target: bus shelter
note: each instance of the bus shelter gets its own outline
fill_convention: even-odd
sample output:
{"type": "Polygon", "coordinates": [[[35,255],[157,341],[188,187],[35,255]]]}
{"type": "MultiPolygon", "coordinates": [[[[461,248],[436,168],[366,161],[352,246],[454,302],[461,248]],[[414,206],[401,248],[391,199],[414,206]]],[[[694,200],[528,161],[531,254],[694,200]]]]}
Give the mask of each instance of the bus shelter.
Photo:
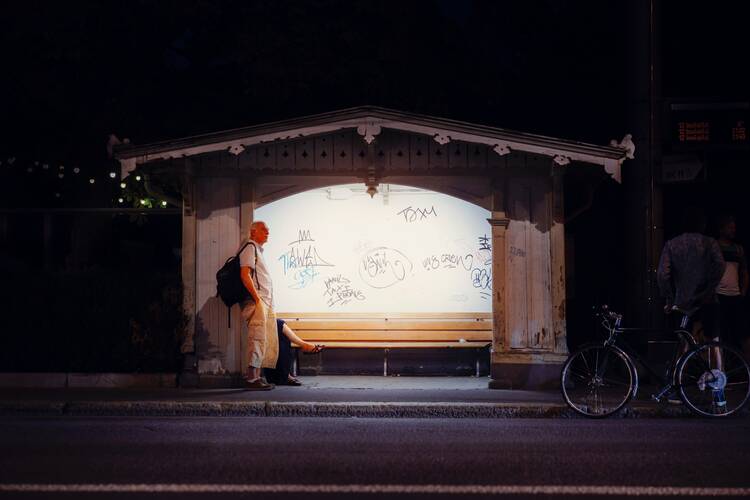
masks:
{"type": "Polygon", "coordinates": [[[566,355],[564,174],[582,165],[598,165],[619,182],[622,161],[633,152],[617,145],[601,146],[375,107],[358,108],[143,145],[126,144],[115,149],[124,177],[135,171],[178,179],[183,210],[182,271],[185,310],[189,320],[183,349],[202,378],[239,376],[245,363],[243,326],[237,305],[229,311],[216,296],[215,273],[228,257],[236,252],[254,219],[273,219],[270,241],[280,244],[265,258],[275,266],[276,311],[306,337],[329,345],[340,355],[357,348],[398,349],[462,348],[489,345],[490,388],[530,388],[554,385],[566,355]]]}

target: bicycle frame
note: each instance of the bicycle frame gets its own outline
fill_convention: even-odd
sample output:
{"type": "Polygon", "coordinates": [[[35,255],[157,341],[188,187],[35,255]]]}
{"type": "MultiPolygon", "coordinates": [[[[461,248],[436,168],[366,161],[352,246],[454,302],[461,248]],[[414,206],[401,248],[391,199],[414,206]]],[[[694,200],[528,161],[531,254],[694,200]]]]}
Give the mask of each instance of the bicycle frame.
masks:
{"type": "Polygon", "coordinates": [[[652,330],[641,328],[625,328],[621,326],[622,316],[614,313],[603,315],[602,325],[609,333],[608,338],[604,341],[604,345],[615,349],[625,356],[632,368],[634,379],[634,384],[631,396],[636,396],[639,383],[637,370],[634,361],[638,362],[648,373],[658,379],[665,388],[677,387],[675,368],[681,355],[698,345],[692,334],[686,329],[690,317],[683,315],[680,326],[673,331],[676,337],[686,345],[688,349],[680,350],[679,344],[665,376],[660,374],[645,362],[645,360],[619,335],[630,332],[647,332],[652,330]]]}

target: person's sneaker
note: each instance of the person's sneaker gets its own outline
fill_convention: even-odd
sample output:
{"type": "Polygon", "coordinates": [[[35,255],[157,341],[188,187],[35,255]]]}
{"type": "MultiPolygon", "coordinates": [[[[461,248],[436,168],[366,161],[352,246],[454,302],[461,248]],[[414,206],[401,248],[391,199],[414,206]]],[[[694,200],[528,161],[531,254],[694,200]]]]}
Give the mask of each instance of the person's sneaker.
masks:
{"type": "Polygon", "coordinates": [[[244,387],[245,390],[258,391],[265,391],[273,389],[275,387],[274,384],[270,384],[265,382],[261,377],[252,381],[245,380],[244,387]]]}

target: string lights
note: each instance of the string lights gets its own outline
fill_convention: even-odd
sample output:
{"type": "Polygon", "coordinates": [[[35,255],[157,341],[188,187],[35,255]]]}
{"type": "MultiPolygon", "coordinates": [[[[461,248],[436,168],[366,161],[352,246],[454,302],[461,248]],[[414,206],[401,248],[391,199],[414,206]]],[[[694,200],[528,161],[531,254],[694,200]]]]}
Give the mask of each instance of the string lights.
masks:
{"type": "Polygon", "coordinates": [[[68,168],[62,163],[29,159],[25,161],[22,157],[6,156],[0,159],[0,177],[7,194],[1,197],[10,207],[27,206],[37,208],[60,206],[61,202],[68,206],[105,206],[109,204],[113,207],[125,207],[130,206],[141,209],[166,209],[170,204],[164,199],[156,198],[145,189],[142,174],[137,173],[121,180],[116,170],[109,168],[88,167],[84,165],[68,168]],[[83,185],[89,186],[87,190],[81,191],[83,185]],[[66,171],[74,174],[66,177],[66,171]]]}

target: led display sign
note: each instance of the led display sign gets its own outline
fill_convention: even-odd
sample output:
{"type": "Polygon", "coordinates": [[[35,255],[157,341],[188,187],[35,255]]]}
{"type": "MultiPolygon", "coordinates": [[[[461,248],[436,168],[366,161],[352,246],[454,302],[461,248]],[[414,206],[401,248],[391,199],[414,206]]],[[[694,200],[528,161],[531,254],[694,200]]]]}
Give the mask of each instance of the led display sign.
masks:
{"type": "Polygon", "coordinates": [[[746,103],[714,103],[676,104],[670,105],[670,113],[668,122],[669,130],[669,142],[673,149],[747,148],[750,144],[747,127],[750,122],[750,105],[746,103]]]}

